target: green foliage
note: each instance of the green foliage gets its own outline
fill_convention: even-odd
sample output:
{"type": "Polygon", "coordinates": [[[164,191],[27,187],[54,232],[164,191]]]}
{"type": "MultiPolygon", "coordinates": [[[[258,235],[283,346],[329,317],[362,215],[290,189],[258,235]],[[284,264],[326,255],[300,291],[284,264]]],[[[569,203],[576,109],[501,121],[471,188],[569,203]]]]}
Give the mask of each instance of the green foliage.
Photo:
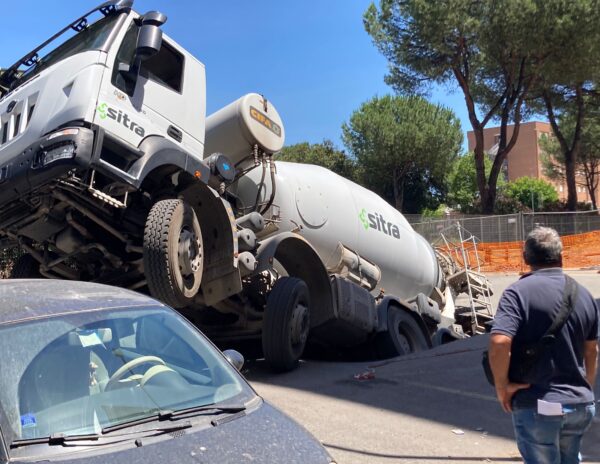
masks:
{"type": "MultiPolygon", "coordinates": [[[[600,109],[596,106],[590,106],[587,110],[587,114],[582,126],[579,147],[576,162],[576,168],[580,175],[576,180],[579,185],[587,189],[588,193],[592,199],[592,208],[597,209],[596,198],[600,181],[600,109]]],[[[540,144],[543,151],[542,156],[542,162],[544,174],[551,179],[561,181],[566,181],[565,158],[565,153],[556,137],[543,136],[540,140],[540,144]]],[[[575,137],[576,115],[571,111],[566,111],[558,119],[559,129],[569,145],[575,137]]]]}
{"type": "MultiPolygon", "coordinates": [[[[379,0],[379,7],[372,3],[364,14],[364,25],[377,47],[390,62],[390,73],[385,80],[398,91],[410,93],[426,91],[431,83],[447,83],[455,80],[457,70],[468,80],[478,104],[492,106],[506,89],[507,80],[513,80],[523,66],[527,68],[527,78],[535,77],[536,82],[551,71],[555,80],[563,79],[570,73],[581,78],[589,78],[587,69],[583,71],[574,66],[573,60],[582,65],[593,64],[597,59],[589,54],[594,49],[600,11],[596,0],[566,1],[562,0],[480,0],[476,2],[460,0],[379,0]]],[[[520,83],[512,82],[513,88],[520,83]]]]}
{"type": "Polygon", "coordinates": [[[316,165],[324,167],[344,177],[352,180],[356,178],[356,165],[343,151],[336,148],[332,141],[324,139],[323,143],[310,144],[306,142],[284,147],[275,157],[276,160],[293,162],[316,165]]]}
{"type": "Polygon", "coordinates": [[[376,97],[365,103],[353,113],[348,123],[342,125],[344,143],[357,162],[360,182],[366,187],[374,191],[396,206],[401,212],[418,212],[424,207],[437,207],[446,190],[446,174],[460,150],[462,142],[462,133],[459,121],[452,111],[439,105],[434,105],[419,97],[399,97],[385,96],[381,98],[376,97]],[[409,201],[411,207],[405,210],[405,200],[409,201]]]}
{"type": "Polygon", "coordinates": [[[550,179],[557,181],[565,181],[564,160],[564,155],[557,140],[551,135],[544,134],[539,138],[539,143],[541,150],[542,173],[550,179]]]}
{"type": "Polygon", "coordinates": [[[558,195],[554,187],[548,182],[542,179],[529,177],[522,177],[506,184],[504,191],[506,196],[517,201],[527,208],[531,208],[536,211],[543,211],[547,205],[551,205],[558,202],[558,195]]]}
{"type": "Polygon", "coordinates": [[[441,219],[445,216],[447,207],[445,204],[441,204],[435,209],[424,208],[421,213],[422,217],[422,219],[441,219]]]}
{"type": "Polygon", "coordinates": [[[503,162],[515,143],[518,131],[509,134],[505,129],[508,124],[518,124],[528,113],[526,103],[538,89],[574,79],[591,80],[596,76],[590,70],[600,62],[599,32],[600,12],[597,0],[568,1],[564,0],[480,0],[476,1],[454,0],[380,0],[378,6],[372,3],[364,15],[364,23],[376,46],[388,60],[390,71],[385,81],[399,92],[405,94],[426,94],[432,84],[448,84],[459,87],[464,96],[470,121],[476,136],[475,154],[478,188],[484,212],[492,212],[496,194],[497,182],[503,162]],[[485,175],[483,129],[492,120],[500,121],[498,152],[489,173],[485,175]]]}
{"type": "MultiPolygon", "coordinates": [[[[457,158],[453,164],[448,176],[448,194],[447,199],[449,206],[459,210],[464,213],[474,213],[478,211],[480,207],[475,165],[473,153],[468,153],[457,158]]],[[[484,158],[486,176],[489,175],[492,165],[491,160],[487,157],[484,158]]],[[[505,184],[503,175],[498,181],[499,188],[505,184]]]]}

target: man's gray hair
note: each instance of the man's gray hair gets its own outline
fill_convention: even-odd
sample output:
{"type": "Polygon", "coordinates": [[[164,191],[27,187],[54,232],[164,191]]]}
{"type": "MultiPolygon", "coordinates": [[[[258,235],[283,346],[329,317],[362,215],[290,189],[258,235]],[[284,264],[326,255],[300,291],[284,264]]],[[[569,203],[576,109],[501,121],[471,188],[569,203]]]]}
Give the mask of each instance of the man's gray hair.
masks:
{"type": "Polygon", "coordinates": [[[536,227],[527,236],[524,247],[524,255],[526,263],[532,265],[547,265],[560,264],[563,247],[560,237],[556,230],[548,227],[536,227]]]}

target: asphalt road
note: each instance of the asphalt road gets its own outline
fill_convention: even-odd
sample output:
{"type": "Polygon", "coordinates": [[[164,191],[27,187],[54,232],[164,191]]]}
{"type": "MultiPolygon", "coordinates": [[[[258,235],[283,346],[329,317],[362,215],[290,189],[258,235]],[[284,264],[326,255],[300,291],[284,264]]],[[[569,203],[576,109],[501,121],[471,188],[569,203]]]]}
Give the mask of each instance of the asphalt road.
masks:
{"type": "MultiPolygon", "coordinates": [[[[479,336],[415,355],[384,362],[364,363],[303,361],[297,370],[287,374],[273,375],[260,361],[248,362],[244,373],[261,395],[302,424],[324,444],[339,464],[424,463],[521,462],[514,441],[510,415],[504,414],[496,401],[494,391],[485,381],[480,366],[481,353],[487,344],[488,336],[479,336]],[[353,377],[368,370],[373,367],[374,379],[359,381],[353,377]]],[[[584,462],[600,462],[600,420],[595,422],[584,443],[584,462]]],[[[600,299],[600,274],[589,271],[570,273],[600,299]]],[[[519,277],[513,274],[489,275],[496,291],[495,303],[504,288],[519,277]]]]}

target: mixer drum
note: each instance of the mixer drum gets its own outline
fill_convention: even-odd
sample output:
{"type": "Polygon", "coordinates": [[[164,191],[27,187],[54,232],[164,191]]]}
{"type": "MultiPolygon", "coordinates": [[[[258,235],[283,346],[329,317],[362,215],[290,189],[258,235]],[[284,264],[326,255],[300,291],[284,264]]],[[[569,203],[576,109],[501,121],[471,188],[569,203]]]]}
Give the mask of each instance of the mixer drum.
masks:
{"type": "MultiPolygon", "coordinates": [[[[279,230],[296,231],[311,243],[326,265],[339,259],[340,244],[377,266],[381,272],[381,278],[374,292],[383,287],[386,292],[405,299],[413,297],[420,293],[430,295],[434,287],[440,285],[441,276],[438,263],[432,248],[424,238],[414,231],[403,215],[376,194],[324,168],[318,166],[284,162],[277,162],[276,193],[273,204],[278,207],[280,217],[279,230]]],[[[255,169],[239,180],[237,193],[246,205],[251,205],[255,198],[261,173],[259,169],[255,169]]],[[[264,202],[270,198],[272,187],[268,178],[260,200],[264,202]]]]}

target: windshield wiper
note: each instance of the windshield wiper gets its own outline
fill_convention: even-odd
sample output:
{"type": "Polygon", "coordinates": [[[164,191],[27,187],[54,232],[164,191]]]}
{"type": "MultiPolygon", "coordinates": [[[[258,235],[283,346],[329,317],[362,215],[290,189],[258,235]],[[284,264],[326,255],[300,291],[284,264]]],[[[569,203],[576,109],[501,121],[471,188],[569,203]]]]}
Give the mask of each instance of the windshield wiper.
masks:
{"type": "Polygon", "coordinates": [[[213,412],[217,414],[226,413],[237,413],[245,411],[246,407],[242,405],[225,405],[221,406],[211,405],[205,405],[182,409],[174,411],[167,410],[159,412],[150,416],[106,427],[102,429],[102,434],[106,434],[115,431],[154,421],[176,420],[189,417],[200,413],[209,412],[213,412]]]}
{"type": "Polygon", "coordinates": [[[158,427],[115,435],[108,436],[104,433],[100,434],[86,434],[76,435],[54,434],[49,436],[37,438],[17,440],[13,441],[10,446],[11,449],[24,446],[40,444],[59,445],[68,445],[75,442],[88,441],[97,441],[104,438],[120,438],[127,437],[123,440],[111,440],[108,444],[113,444],[127,440],[139,435],[149,434],[156,436],[164,433],[168,433],[192,427],[192,425],[189,421],[183,423],[170,425],[162,427],[158,427]]]}
{"type": "Polygon", "coordinates": [[[170,414],[169,419],[177,419],[204,412],[227,413],[236,413],[241,412],[246,410],[246,407],[243,405],[226,405],[218,406],[214,405],[210,405],[191,407],[182,409],[174,411],[170,414]]]}
{"type": "Polygon", "coordinates": [[[55,434],[48,436],[36,438],[14,440],[10,445],[11,449],[19,447],[38,444],[61,445],[71,442],[82,441],[89,441],[98,440],[101,436],[98,434],[89,434],[67,435],[61,433],[59,434],[55,434]]]}

